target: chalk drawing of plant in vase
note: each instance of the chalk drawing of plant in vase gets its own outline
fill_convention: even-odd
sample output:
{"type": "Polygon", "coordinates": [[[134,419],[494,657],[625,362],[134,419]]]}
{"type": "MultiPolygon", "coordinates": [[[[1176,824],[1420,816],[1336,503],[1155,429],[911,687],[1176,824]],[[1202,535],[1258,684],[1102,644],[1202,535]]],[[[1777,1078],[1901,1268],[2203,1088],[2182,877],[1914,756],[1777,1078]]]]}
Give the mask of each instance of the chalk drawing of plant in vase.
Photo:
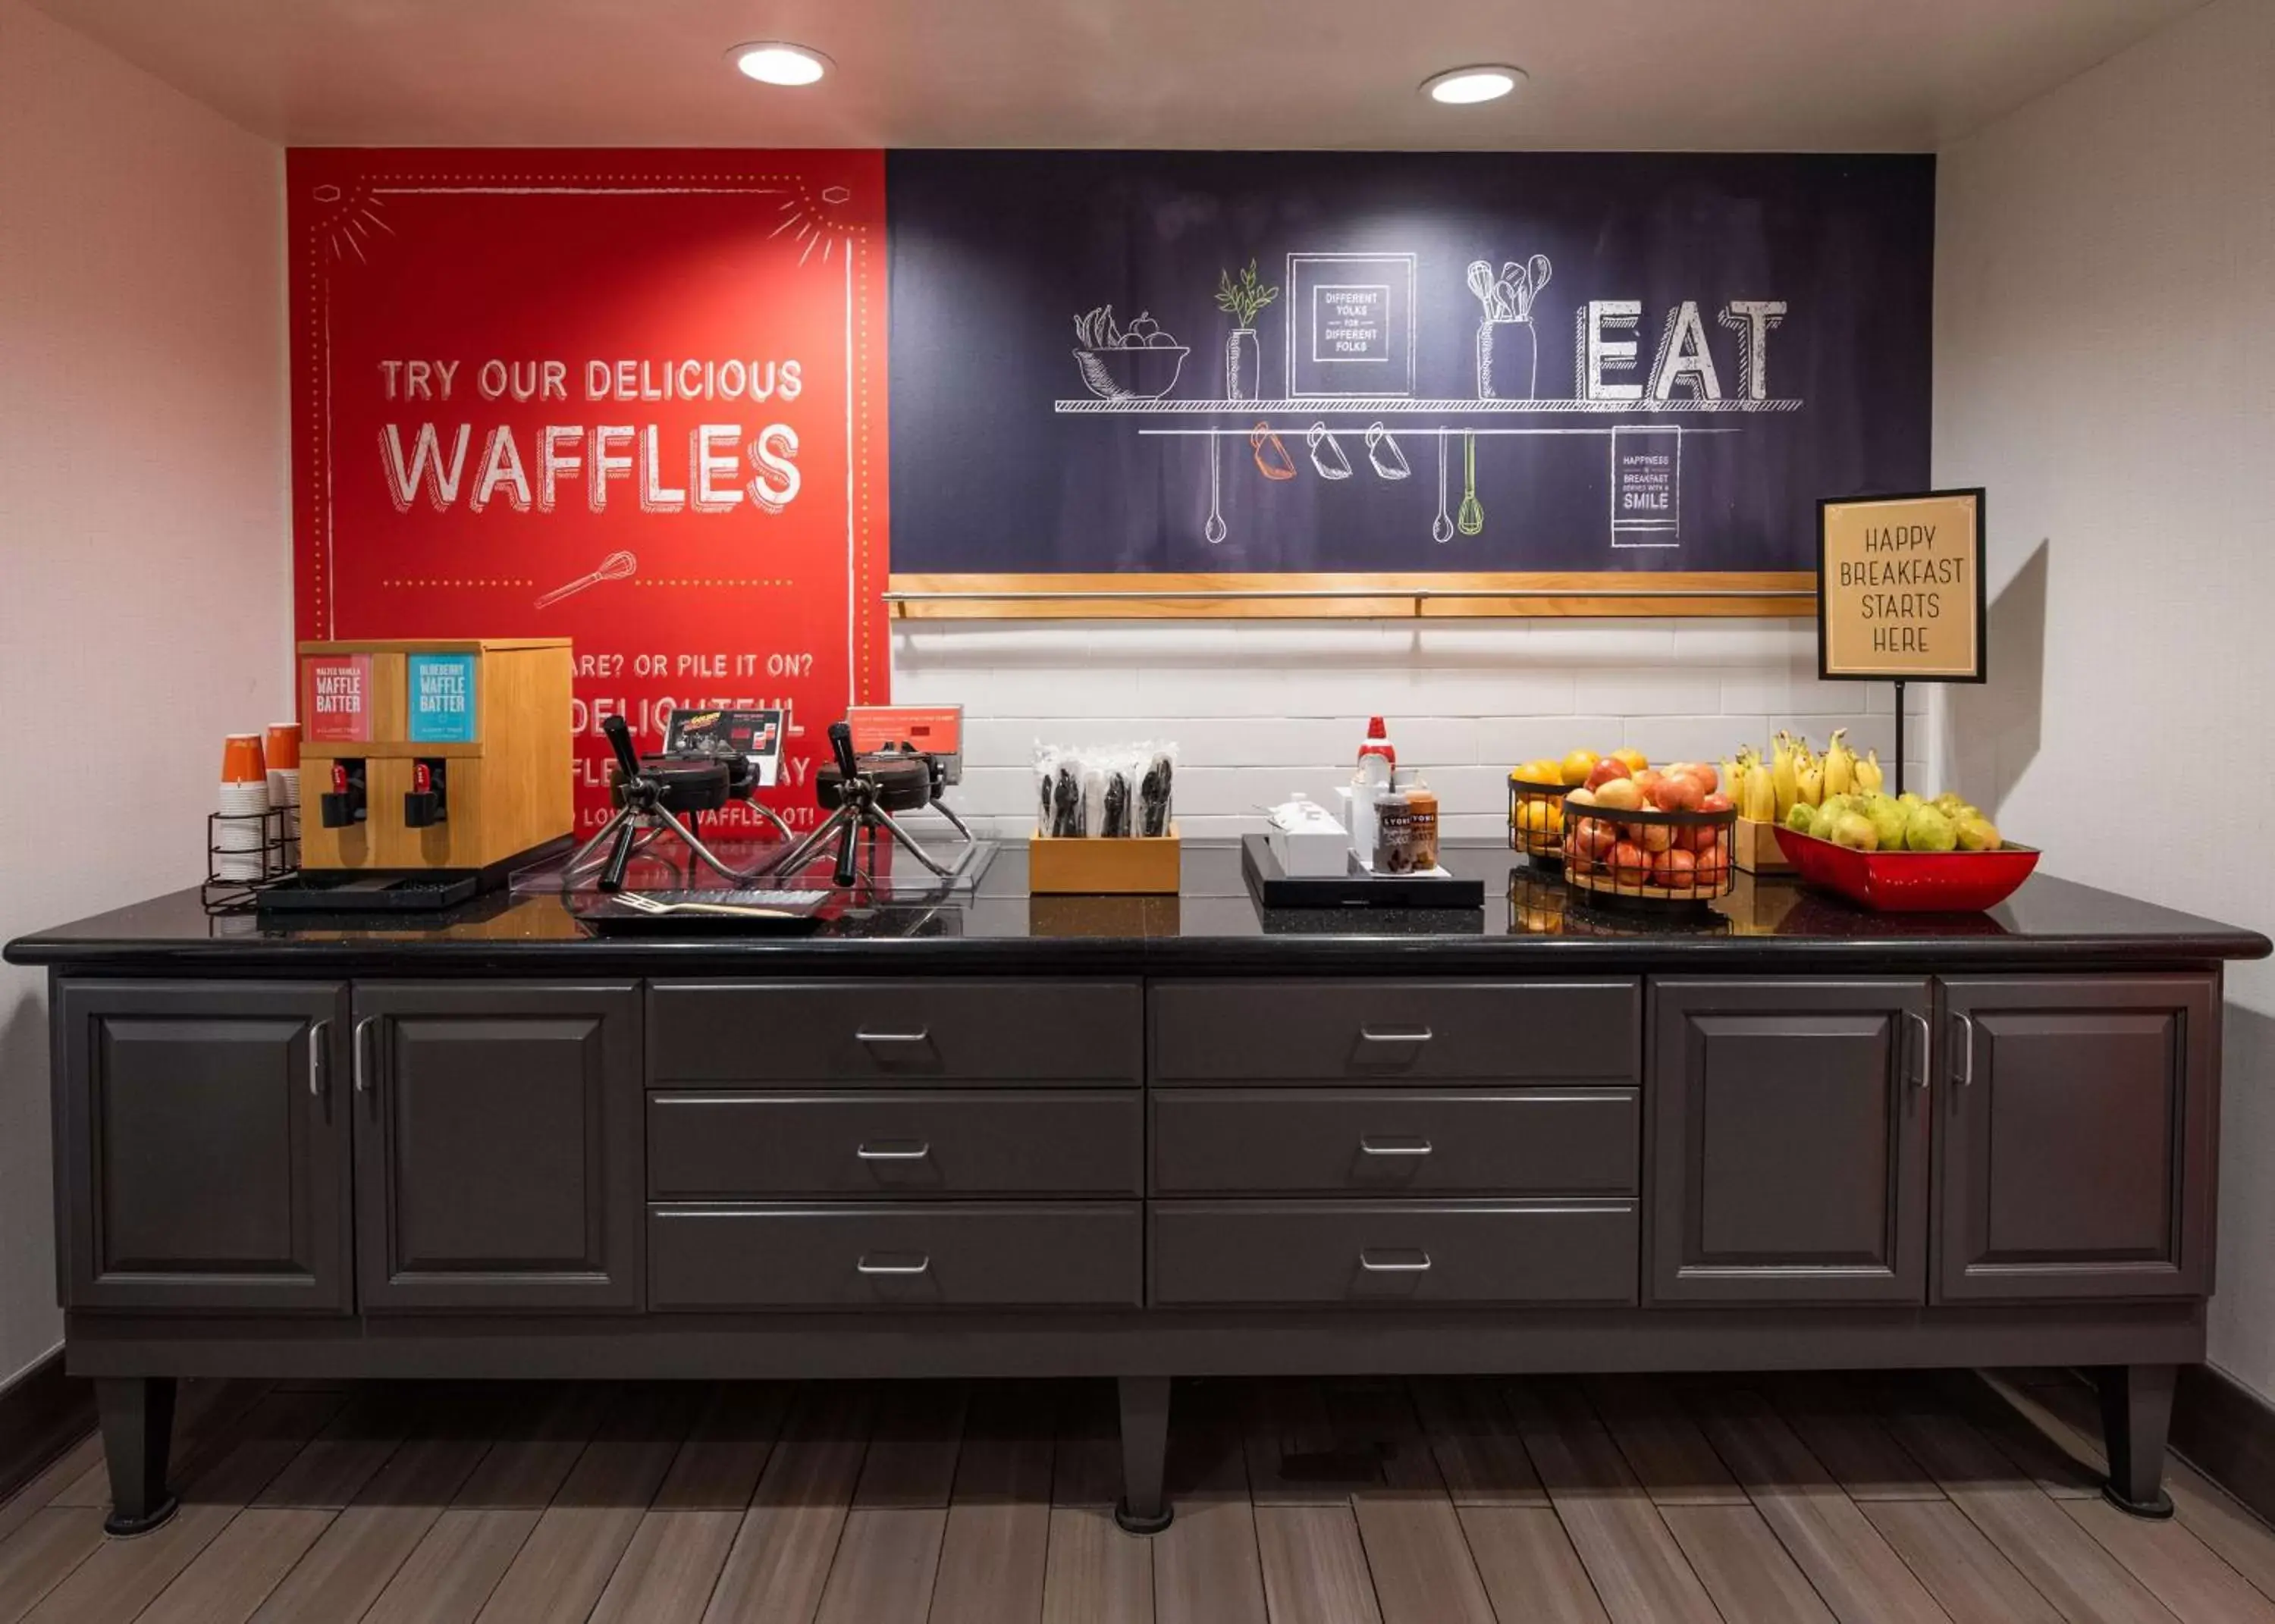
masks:
{"type": "Polygon", "coordinates": [[[1258,334],[1254,325],[1257,316],[1278,297],[1279,288],[1260,282],[1257,261],[1254,258],[1236,279],[1229,271],[1222,271],[1215,298],[1217,305],[1235,320],[1236,326],[1227,336],[1225,352],[1226,398],[1233,402],[1256,399],[1260,361],[1258,334]]]}
{"type": "Polygon", "coordinates": [[[1550,280],[1553,270],[1546,256],[1536,253],[1527,262],[1507,261],[1497,277],[1488,261],[1474,261],[1467,269],[1469,289],[1480,299],[1483,313],[1477,338],[1478,394],[1480,399],[1530,400],[1535,397],[1538,355],[1536,334],[1531,319],[1534,302],[1550,280]]]}

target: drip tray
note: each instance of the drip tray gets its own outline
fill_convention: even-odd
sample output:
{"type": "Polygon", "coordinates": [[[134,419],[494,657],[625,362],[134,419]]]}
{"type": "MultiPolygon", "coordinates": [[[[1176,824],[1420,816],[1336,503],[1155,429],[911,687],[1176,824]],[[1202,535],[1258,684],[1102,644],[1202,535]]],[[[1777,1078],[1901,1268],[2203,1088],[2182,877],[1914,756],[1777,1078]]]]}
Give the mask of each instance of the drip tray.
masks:
{"type": "Polygon", "coordinates": [[[480,875],[472,871],[447,871],[413,875],[312,874],[303,872],[260,888],[253,900],[259,913],[424,913],[444,910],[472,899],[478,892],[480,875]]]}

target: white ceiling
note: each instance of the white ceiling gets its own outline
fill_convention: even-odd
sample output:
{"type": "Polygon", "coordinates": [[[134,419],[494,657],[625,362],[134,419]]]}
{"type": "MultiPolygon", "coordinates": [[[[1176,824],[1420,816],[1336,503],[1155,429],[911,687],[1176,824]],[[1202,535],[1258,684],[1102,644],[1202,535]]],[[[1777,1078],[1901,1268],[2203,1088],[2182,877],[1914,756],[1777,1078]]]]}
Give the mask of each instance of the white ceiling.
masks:
{"type": "Polygon", "coordinates": [[[35,4],[258,132],[295,145],[722,145],[1852,150],[1931,150],[2067,79],[2203,0],[34,0],[35,4]],[[727,47],[752,38],[790,38],[829,54],[838,71],[817,88],[788,91],[748,84],[725,64],[727,47]],[[1516,99],[1480,108],[1440,108],[1415,90],[1428,73],[1476,61],[1513,61],[1532,75],[1516,99]]]}

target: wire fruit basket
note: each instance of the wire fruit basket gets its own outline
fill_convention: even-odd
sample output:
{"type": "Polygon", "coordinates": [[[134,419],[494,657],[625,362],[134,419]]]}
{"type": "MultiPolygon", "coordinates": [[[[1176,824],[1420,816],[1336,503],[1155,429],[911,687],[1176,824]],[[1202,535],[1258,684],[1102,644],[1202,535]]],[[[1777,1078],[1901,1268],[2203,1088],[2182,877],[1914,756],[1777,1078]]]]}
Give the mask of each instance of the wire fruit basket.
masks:
{"type": "Polygon", "coordinates": [[[1591,893],[1594,902],[1646,908],[1682,909],[1701,907],[1729,894],[1734,885],[1733,845],[1736,810],[1694,811],[1628,810],[1571,805],[1564,806],[1564,871],[1567,885],[1591,893]]]}
{"type": "Polygon", "coordinates": [[[1509,777],[1509,846],[1530,858],[1537,867],[1561,867],[1564,859],[1565,798],[1571,787],[1561,782],[1551,782],[1525,780],[1512,773],[1509,777]]]}

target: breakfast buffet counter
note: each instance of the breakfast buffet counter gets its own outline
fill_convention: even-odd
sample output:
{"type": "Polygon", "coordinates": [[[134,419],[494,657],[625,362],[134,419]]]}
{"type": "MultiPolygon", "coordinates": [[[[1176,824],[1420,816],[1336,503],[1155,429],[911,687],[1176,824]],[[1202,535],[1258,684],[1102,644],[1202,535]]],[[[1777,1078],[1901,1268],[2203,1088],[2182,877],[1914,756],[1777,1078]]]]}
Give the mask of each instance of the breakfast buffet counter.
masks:
{"type": "Polygon", "coordinates": [[[2154,1513],[2175,1366],[2202,1358],[2214,1272],[2221,964],[2270,953],[2267,938],[2045,876],[1979,916],[1873,916],[1783,883],[1745,880],[1710,913],[1680,922],[1589,910],[1505,849],[1448,847],[1447,866],[1486,880],[1483,912],[1262,911],[1247,896],[1234,849],[1192,846],[1176,897],[1028,896],[1023,850],[1000,850],[969,895],[848,910],[806,938],[589,937],[553,894],[491,896],[426,920],[210,918],[186,892],[15,940],[6,957],[50,972],[58,1268],[71,1369],[96,1379],[120,1531],[162,1521],[173,1382],[183,1376],[509,1377],[1112,1376],[1121,1382],[1127,1528],[1160,1527],[1169,1378],[1214,1373],[1577,1371],[2075,1363],[2103,1371],[2114,1499],[2154,1513]]]}

